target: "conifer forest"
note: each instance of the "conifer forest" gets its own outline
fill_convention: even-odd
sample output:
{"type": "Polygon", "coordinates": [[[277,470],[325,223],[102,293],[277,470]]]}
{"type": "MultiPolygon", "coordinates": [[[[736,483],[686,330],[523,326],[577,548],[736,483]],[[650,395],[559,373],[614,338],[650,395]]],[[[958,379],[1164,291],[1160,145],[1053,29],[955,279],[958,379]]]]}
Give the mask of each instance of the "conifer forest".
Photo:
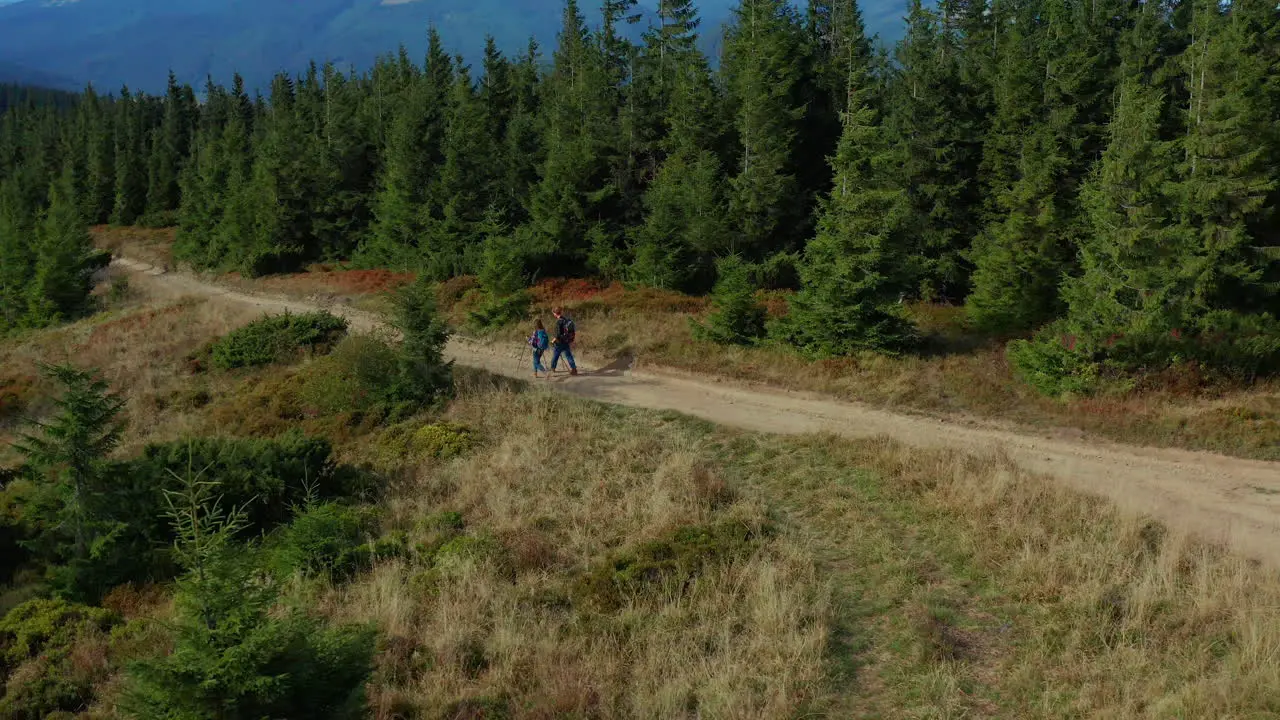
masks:
{"type": "Polygon", "coordinates": [[[175,257],[195,267],[259,275],[291,271],[321,260],[412,271],[436,281],[472,274],[507,293],[543,277],[586,276],[742,300],[724,312],[751,315],[751,289],[794,289],[786,316],[714,334],[734,342],[781,342],[813,356],[910,351],[919,336],[900,308],[913,298],[964,305],[973,328],[1011,341],[1010,356],[1027,380],[1052,392],[1087,380],[1099,368],[1148,368],[1190,360],[1249,378],[1278,370],[1280,355],[1280,16],[1272,0],[943,0],[934,8],[911,2],[904,40],[887,49],[865,34],[856,0],[742,0],[714,59],[698,50],[699,18],[693,0],[661,0],[655,22],[639,29],[634,0],[604,0],[599,23],[589,24],[579,2],[567,0],[557,44],[504,54],[490,41],[481,67],[468,67],[433,29],[426,58],[391,53],[366,70],[313,65],[256,93],[233,76],[194,89],[174,82],[163,96],[91,88],[76,98],[6,89],[0,100],[0,329],[44,325],[78,313],[99,258],[84,231],[91,224],[178,226],[175,257]]]}

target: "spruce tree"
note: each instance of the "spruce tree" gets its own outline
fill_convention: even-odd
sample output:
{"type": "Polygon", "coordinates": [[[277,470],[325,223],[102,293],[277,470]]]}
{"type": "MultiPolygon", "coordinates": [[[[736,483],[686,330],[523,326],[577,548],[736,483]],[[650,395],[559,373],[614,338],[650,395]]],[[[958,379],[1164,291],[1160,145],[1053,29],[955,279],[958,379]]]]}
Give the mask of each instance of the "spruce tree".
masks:
{"type": "Polygon", "coordinates": [[[911,0],[907,34],[896,50],[896,68],[889,89],[885,122],[894,140],[903,147],[899,186],[907,192],[915,212],[922,220],[912,249],[921,296],[939,299],[959,299],[967,292],[969,268],[963,255],[979,228],[979,188],[977,180],[983,134],[974,125],[974,113],[965,103],[954,38],[946,31],[936,13],[923,7],[919,0],[911,0]]]}
{"type": "Polygon", "coordinates": [[[1237,83],[1243,90],[1243,101],[1249,105],[1247,115],[1254,128],[1249,134],[1262,142],[1266,165],[1270,168],[1271,189],[1263,212],[1254,214],[1250,224],[1251,234],[1257,246],[1255,251],[1262,264],[1270,266],[1265,275],[1265,281],[1275,293],[1280,293],[1280,211],[1280,148],[1280,127],[1273,120],[1280,115],[1280,11],[1265,0],[1235,0],[1231,5],[1231,33],[1242,57],[1247,59],[1242,65],[1237,83]]]}
{"type": "MultiPolygon", "coordinates": [[[[517,106],[518,99],[515,75],[517,69],[498,49],[493,36],[486,36],[483,69],[478,96],[483,108],[483,129],[493,157],[490,162],[496,162],[500,155],[499,150],[505,141],[508,127],[517,106]]],[[[497,195],[497,172],[490,170],[495,186],[489,189],[491,195],[497,195]]]]}
{"type": "Polygon", "coordinates": [[[730,212],[735,224],[732,250],[756,258],[788,248],[799,239],[787,233],[801,223],[805,204],[797,186],[792,158],[795,152],[799,122],[806,109],[796,93],[802,78],[802,30],[796,13],[786,0],[741,0],[725,39],[723,70],[741,149],[737,175],[731,179],[730,212]]]}
{"type": "Polygon", "coordinates": [[[912,346],[916,331],[902,313],[898,302],[910,287],[908,267],[912,238],[916,230],[916,219],[908,197],[893,178],[893,172],[902,162],[869,102],[868,80],[856,75],[850,78],[849,100],[839,147],[831,162],[835,176],[832,192],[824,203],[816,237],[806,247],[800,270],[802,288],[793,298],[787,318],[774,328],[775,335],[782,341],[816,356],[844,355],[860,350],[898,351],[912,346]]]}
{"type": "Polygon", "coordinates": [[[142,215],[146,208],[147,178],[145,155],[148,137],[146,122],[146,98],[142,95],[132,95],[127,87],[122,90],[120,99],[117,104],[118,112],[116,128],[115,161],[115,198],[110,221],[117,225],[131,225],[142,215]]]}
{"type": "Polygon", "coordinates": [[[703,324],[691,320],[693,333],[696,338],[722,344],[751,345],[765,335],[767,314],[765,309],[755,297],[755,287],[752,281],[752,268],[736,254],[719,259],[716,264],[717,280],[711,295],[713,311],[703,324]]]}
{"type": "Polygon", "coordinates": [[[1280,175],[1272,164],[1267,141],[1274,132],[1274,109],[1260,100],[1268,83],[1274,81],[1265,75],[1270,68],[1245,19],[1221,11],[1218,3],[1202,0],[1194,3],[1193,41],[1182,57],[1189,92],[1180,182],[1177,188],[1179,222],[1185,232],[1197,236],[1202,256],[1192,291],[1203,303],[1222,308],[1272,308],[1280,290],[1265,283],[1265,258],[1257,252],[1251,230],[1268,211],[1265,204],[1276,188],[1280,175]]]}
{"type": "Polygon", "coordinates": [[[730,251],[730,234],[726,204],[724,174],[717,152],[723,132],[719,119],[720,101],[706,59],[696,47],[696,35],[690,34],[693,20],[687,3],[678,8],[669,8],[674,20],[684,23],[683,33],[669,27],[649,37],[649,60],[662,72],[653,79],[661,90],[663,138],[660,146],[666,157],[644,196],[645,216],[642,224],[633,231],[631,279],[654,286],[703,291],[713,274],[712,259],[730,251]]]}
{"type": "Polygon", "coordinates": [[[311,202],[315,195],[310,153],[299,113],[296,88],[292,79],[281,73],[273,82],[269,110],[262,119],[262,132],[254,146],[255,158],[249,182],[242,188],[252,221],[252,233],[243,239],[240,248],[232,255],[242,272],[254,275],[293,270],[312,245],[311,228],[311,202]]]}
{"type": "Polygon", "coordinates": [[[28,314],[28,288],[34,260],[30,245],[32,238],[31,213],[14,179],[0,180],[0,335],[21,326],[28,314]]]}
{"type": "Polygon", "coordinates": [[[851,75],[863,76],[869,73],[873,59],[871,45],[867,38],[861,10],[856,0],[808,0],[808,30],[816,47],[815,74],[818,78],[817,84],[827,102],[828,112],[833,112],[838,124],[842,114],[848,109],[848,80],[851,75]]]}
{"type": "Polygon", "coordinates": [[[536,42],[531,40],[527,49],[512,68],[512,87],[513,105],[499,152],[499,174],[496,201],[509,221],[519,225],[529,219],[530,193],[538,182],[539,170],[545,161],[543,134],[541,130],[539,52],[536,42]]]}
{"type": "Polygon", "coordinates": [[[223,507],[215,483],[189,472],[177,490],[164,492],[176,541],[173,553],[188,572],[176,584],[173,652],[136,663],[130,669],[120,708],[126,718],[216,718],[280,717],[354,719],[365,715],[364,685],[372,669],[375,634],[371,628],[325,626],[282,601],[281,587],[261,566],[259,549],[237,545],[236,534],[246,526],[244,507],[223,507]]]}
{"type": "Polygon", "coordinates": [[[1111,356],[1127,366],[1164,361],[1175,331],[1187,330],[1198,312],[1192,285],[1206,264],[1194,237],[1176,224],[1176,203],[1171,191],[1176,180],[1175,144],[1159,138],[1164,96],[1134,78],[1122,84],[1117,112],[1111,123],[1110,141],[1094,181],[1085,189],[1084,200],[1092,227],[1081,246],[1082,275],[1069,279],[1062,290],[1068,306],[1067,331],[1069,348],[1088,357],[1111,356]]]}
{"type": "Polygon", "coordinates": [[[81,211],[86,221],[93,225],[107,222],[113,209],[115,186],[115,160],[114,127],[115,115],[110,103],[104,103],[91,87],[87,90],[83,106],[89,125],[86,131],[86,163],[84,185],[81,201],[81,211]]]}
{"type": "Polygon", "coordinates": [[[993,89],[994,109],[984,143],[981,167],[981,180],[984,190],[984,218],[987,223],[997,222],[1005,216],[1007,209],[1000,206],[1000,198],[1009,191],[1018,179],[1024,144],[1035,126],[1046,121],[1044,109],[1045,68],[1037,56],[1037,44],[1042,38],[1035,30],[1035,11],[1041,7],[1033,2],[1017,6],[1024,11],[1000,27],[996,74],[993,89]]]}
{"type": "Polygon", "coordinates": [[[178,209],[180,200],[180,176],[183,165],[190,153],[191,137],[194,130],[196,109],[194,95],[189,86],[179,85],[171,70],[164,102],[163,120],[152,139],[147,196],[147,213],[159,219],[166,213],[178,209]]]}
{"type": "Polygon", "coordinates": [[[702,151],[689,158],[683,153],[674,155],[666,161],[645,196],[646,220],[635,232],[634,258],[628,273],[633,280],[655,287],[685,290],[705,290],[707,280],[712,274],[711,259],[729,247],[728,226],[723,190],[723,171],[716,156],[709,151],[702,151]]]}
{"type": "Polygon", "coordinates": [[[424,259],[419,245],[433,224],[442,219],[443,204],[437,194],[446,128],[448,101],[454,76],[453,60],[445,53],[439,33],[432,27],[429,32],[429,48],[424,69],[420,72],[410,65],[403,66],[405,88],[389,129],[382,161],[382,171],[373,207],[374,220],[368,241],[361,247],[360,257],[363,264],[403,268],[420,267],[424,259]]]}
{"type": "Polygon", "coordinates": [[[47,421],[35,422],[16,447],[37,476],[36,492],[39,499],[32,503],[33,513],[48,512],[50,517],[31,517],[32,525],[41,529],[31,543],[32,549],[48,561],[50,578],[58,592],[80,599],[95,600],[97,594],[107,589],[95,581],[95,559],[112,540],[118,524],[105,519],[99,507],[107,494],[108,458],[119,444],[124,425],[119,418],[125,400],[110,392],[105,382],[86,371],[63,365],[46,367],[45,374],[62,388],[52,415],[47,421]]]}
{"type": "Polygon", "coordinates": [[[215,202],[213,213],[217,218],[217,225],[208,242],[203,263],[204,267],[219,267],[236,260],[246,240],[252,236],[254,224],[253,201],[251,179],[253,156],[252,136],[257,123],[252,102],[245,92],[242,78],[235,76],[229,96],[227,123],[221,133],[213,172],[219,177],[225,176],[225,185],[219,180],[208,195],[215,202]],[[220,198],[216,190],[219,186],[224,188],[220,198]]]}
{"type": "Polygon", "coordinates": [[[972,291],[966,303],[970,318],[978,328],[990,332],[1007,333],[1031,330],[1056,317],[1060,310],[1059,288],[1068,268],[1071,248],[1065,241],[1071,208],[1061,196],[1063,178],[1069,165],[1052,128],[1042,125],[1034,130],[1024,141],[1016,169],[1017,178],[996,200],[997,217],[975,241],[969,257],[973,263],[972,291]]]}
{"type": "Polygon", "coordinates": [[[1048,17],[1037,17],[1046,7],[1036,2],[1017,7],[1011,21],[1001,28],[997,55],[999,67],[993,91],[995,107],[986,139],[982,169],[986,192],[985,213],[987,224],[966,255],[974,268],[967,305],[971,321],[984,332],[1015,333],[1031,330],[1054,318],[1059,310],[1058,285],[1069,269],[1076,217],[1076,187],[1072,176],[1079,137],[1071,126],[1081,109],[1060,94],[1067,88],[1079,88],[1088,68],[1085,59],[1077,54],[1074,68],[1055,66],[1056,58],[1041,59],[1038,46],[1049,42],[1049,36],[1074,37],[1074,43],[1053,43],[1057,53],[1073,53],[1086,43],[1084,33],[1067,29],[1068,21],[1052,10],[1062,3],[1050,0],[1048,17]]]}
{"type": "MultiPolygon", "coordinates": [[[[677,85],[702,56],[698,46],[700,18],[691,0],[659,0],[655,11],[658,22],[643,34],[643,44],[637,49],[636,70],[629,93],[629,102],[633,107],[632,130],[636,133],[641,171],[653,177],[666,154],[664,144],[670,130],[670,116],[677,85]]],[[[720,112],[718,105],[711,112],[720,112]]]]}
{"type": "Polygon", "coordinates": [[[443,162],[436,191],[437,200],[442,206],[439,219],[432,222],[427,230],[429,239],[423,251],[425,266],[429,275],[437,279],[445,279],[462,274],[474,266],[480,247],[481,236],[477,229],[490,203],[491,173],[496,165],[493,152],[496,148],[486,130],[486,108],[475,89],[467,67],[459,67],[449,102],[443,162]]]}
{"type": "Polygon", "coordinates": [[[73,193],[71,172],[69,168],[50,188],[48,206],[43,213],[36,229],[32,250],[35,260],[28,292],[29,323],[38,326],[46,326],[74,318],[86,312],[91,306],[92,274],[102,267],[105,257],[95,250],[73,193]]]}
{"type": "Polygon", "coordinates": [[[309,138],[313,158],[310,163],[314,190],[311,229],[315,246],[310,252],[310,256],[328,259],[349,258],[368,229],[372,219],[372,199],[376,187],[377,149],[376,128],[361,115],[361,98],[364,90],[356,79],[349,79],[330,65],[323,67],[323,87],[319,110],[321,130],[309,138]]]}
{"type": "Polygon", "coordinates": [[[604,213],[617,201],[618,188],[612,182],[611,154],[616,146],[617,96],[610,67],[600,44],[589,34],[576,0],[568,0],[551,73],[545,82],[542,99],[545,160],[538,183],[531,195],[528,229],[542,251],[552,258],[553,267],[559,271],[580,271],[587,267],[593,248],[607,248],[613,245],[612,230],[604,213]]]}

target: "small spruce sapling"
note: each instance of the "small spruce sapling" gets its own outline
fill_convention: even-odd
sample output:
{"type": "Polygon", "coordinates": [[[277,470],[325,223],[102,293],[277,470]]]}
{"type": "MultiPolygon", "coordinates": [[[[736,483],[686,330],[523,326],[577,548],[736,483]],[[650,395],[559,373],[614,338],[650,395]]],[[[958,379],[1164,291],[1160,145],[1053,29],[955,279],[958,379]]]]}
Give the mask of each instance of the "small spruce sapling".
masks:
{"type": "Polygon", "coordinates": [[[110,520],[105,504],[111,497],[102,486],[108,474],[108,458],[120,442],[125,423],[119,418],[125,400],[110,391],[106,382],[70,365],[43,366],[44,375],[60,384],[62,391],[55,401],[52,417],[44,422],[35,421],[15,446],[36,478],[36,492],[30,507],[35,533],[29,548],[49,563],[49,571],[56,590],[73,597],[87,597],[106,588],[94,588],[95,561],[105,555],[121,528],[117,522],[110,520]]]}
{"type": "Polygon", "coordinates": [[[718,279],[712,293],[712,304],[715,309],[704,324],[692,321],[695,338],[723,344],[750,345],[765,335],[767,312],[755,297],[755,289],[751,279],[751,267],[738,256],[730,256],[717,261],[718,279]]]}

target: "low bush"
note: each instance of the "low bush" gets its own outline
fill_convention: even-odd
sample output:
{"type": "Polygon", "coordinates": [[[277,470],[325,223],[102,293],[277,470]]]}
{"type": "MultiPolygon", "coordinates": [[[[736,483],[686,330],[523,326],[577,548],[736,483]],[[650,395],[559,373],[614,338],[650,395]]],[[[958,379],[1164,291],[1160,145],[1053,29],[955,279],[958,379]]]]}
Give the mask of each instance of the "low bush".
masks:
{"type": "Polygon", "coordinates": [[[0,698],[0,717],[13,720],[43,720],[61,712],[76,712],[88,705],[95,696],[95,678],[92,668],[84,668],[72,658],[78,645],[95,640],[105,648],[108,641],[107,632],[120,623],[120,618],[107,610],[50,599],[35,599],[14,608],[0,622],[0,680],[6,680],[4,696],[0,698]]]}
{"type": "Polygon", "coordinates": [[[468,313],[468,324],[473,330],[480,331],[496,329],[524,320],[528,317],[532,296],[525,290],[508,295],[487,297],[483,304],[468,313]]]}
{"type": "Polygon", "coordinates": [[[346,334],[348,325],[345,320],[326,312],[320,311],[311,313],[268,316],[235,330],[213,344],[211,348],[211,360],[216,367],[226,370],[244,367],[261,366],[283,361],[303,348],[315,352],[324,352],[346,334]]]}
{"type": "Polygon", "coordinates": [[[474,432],[469,426],[455,423],[442,422],[423,425],[412,421],[391,426],[379,435],[372,445],[370,454],[375,466],[394,468],[429,458],[438,459],[448,459],[465,454],[479,444],[474,432]]]}
{"type": "Polygon", "coordinates": [[[668,538],[645,543],[616,555],[608,562],[590,571],[576,581],[571,593],[576,602],[601,610],[614,610],[621,606],[626,598],[653,587],[685,587],[709,565],[728,563],[753,553],[771,530],[767,527],[753,527],[737,521],[727,521],[719,524],[681,528],[668,538]]]}
{"type": "Polygon", "coordinates": [[[109,611],[56,599],[35,599],[27,602],[15,608],[0,619],[0,662],[3,668],[10,670],[27,660],[41,654],[55,653],[68,649],[81,634],[91,630],[106,631],[119,622],[119,618],[109,611]]]}
{"type": "Polygon", "coordinates": [[[145,213],[137,220],[136,225],[143,228],[154,229],[171,228],[179,225],[179,216],[177,211],[157,211],[145,213]]]}
{"type": "Polygon", "coordinates": [[[443,388],[451,382],[451,377],[444,379],[435,376],[431,365],[414,362],[399,348],[379,337],[367,335],[357,335],[346,338],[328,357],[310,367],[302,381],[300,397],[308,406],[326,414],[349,412],[376,413],[391,421],[406,417],[438,398],[443,388]]]}
{"type": "Polygon", "coordinates": [[[766,334],[767,310],[757,299],[751,279],[751,267],[736,257],[727,257],[717,263],[718,279],[712,292],[713,311],[704,324],[690,320],[695,338],[720,344],[753,344],[766,334]]]}
{"type": "Polygon", "coordinates": [[[400,554],[403,546],[393,540],[382,542],[374,541],[379,523],[378,514],[374,508],[333,503],[322,503],[310,507],[295,517],[287,527],[283,528],[271,549],[272,564],[278,573],[326,577],[332,580],[345,580],[358,571],[369,567],[374,557],[400,554]]]}
{"type": "Polygon", "coordinates": [[[112,280],[107,289],[106,293],[106,297],[109,303],[114,304],[120,304],[126,301],[132,297],[133,293],[128,277],[122,276],[112,280]]]}
{"type": "Polygon", "coordinates": [[[436,298],[437,306],[444,310],[450,310],[457,304],[470,292],[480,287],[476,276],[465,275],[451,278],[439,283],[436,287],[436,298]]]}
{"type": "Polygon", "coordinates": [[[12,376],[10,377],[0,377],[0,424],[11,418],[20,417],[36,394],[37,377],[33,376],[12,376]]]}
{"type": "Polygon", "coordinates": [[[168,514],[176,541],[174,550],[188,572],[177,584],[174,651],[166,656],[139,662],[132,667],[119,709],[128,718],[295,718],[302,720],[357,718],[366,716],[364,686],[371,673],[376,631],[370,626],[331,627],[281,602],[280,587],[261,567],[261,553],[233,542],[248,520],[242,512],[224,510],[215,498],[222,488],[188,477],[174,493],[168,514]]]}
{"type": "Polygon", "coordinates": [[[20,520],[20,497],[16,486],[11,490],[10,485],[17,477],[17,471],[0,468],[0,585],[10,582],[17,571],[26,562],[28,555],[21,542],[27,539],[20,520]]]}
{"type": "MultiPolygon", "coordinates": [[[[246,515],[246,535],[256,535],[288,522],[308,497],[324,500],[344,497],[359,493],[364,479],[357,470],[334,463],[331,446],[327,440],[292,432],[274,439],[200,438],[148,446],[141,457],[131,464],[132,473],[143,482],[159,489],[172,488],[190,473],[198,474],[202,480],[217,482],[224,507],[243,507],[246,515]]],[[[163,513],[158,493],[152,493],[157,505],[150,511],[153,518],[163,513]]]]}
{"type": "Polygon", "coordinates": [[[1018,377],[1044,395],[1056,397],[1068,394],[1078,395],[1091,393],[1097,388],[1100,374],[1100,366],[1072,348],[1072,339],[1061,335],[1051,327],[1030,340],[1014,340],[1007,345],[1007,358],[1014,372],[1018,377]]]}
{"type": "Polygon", "coordinates": [[[369,335],[353,335],[343,340],[328,357],[310,367],[302,381],[301,398],[307,405],[325,413],[366,412],[378,409],[388,410],[410,402],[411,397],[405,397],[400,379],[401,357],[396,348],[381,338],[369,335]]]}

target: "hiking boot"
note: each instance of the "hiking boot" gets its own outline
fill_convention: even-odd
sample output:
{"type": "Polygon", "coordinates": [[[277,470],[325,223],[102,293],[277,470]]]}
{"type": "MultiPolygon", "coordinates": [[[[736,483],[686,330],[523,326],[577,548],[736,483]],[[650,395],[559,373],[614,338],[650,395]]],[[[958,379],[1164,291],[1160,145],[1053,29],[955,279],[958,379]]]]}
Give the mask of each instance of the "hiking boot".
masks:
{"type": "Polygon", "coordinates": [[[574,368],[572,369],[571,369],[569,374],[572,376],[576,376],[579,374],[578,369],[574,368]]]}

